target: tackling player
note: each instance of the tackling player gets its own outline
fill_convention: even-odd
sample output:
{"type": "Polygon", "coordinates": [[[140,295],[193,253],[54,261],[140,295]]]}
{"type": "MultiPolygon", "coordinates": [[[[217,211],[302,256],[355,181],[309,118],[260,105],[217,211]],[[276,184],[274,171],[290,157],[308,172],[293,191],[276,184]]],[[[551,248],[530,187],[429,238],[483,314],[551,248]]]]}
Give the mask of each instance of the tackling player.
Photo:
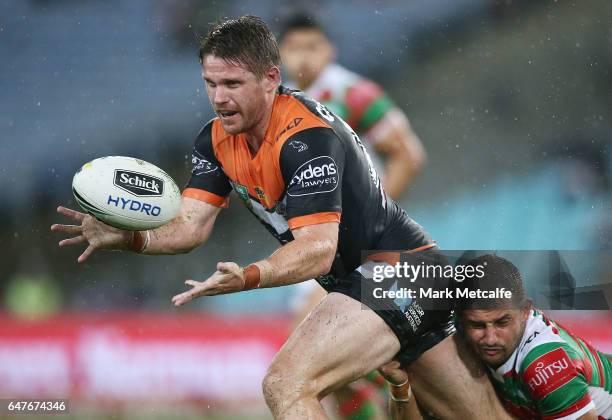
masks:
{"type": "MultiPolygon", "coordinates": [[[[384,159],[384,171],[381,181],[386,192],[390,197],[397,200],[410,184],[425,163],[425,152],[420,140],[411,127],[404,113],[396,106],[377,84],[349,70],[335,62],[335,50],[324,29],[312,15],[297,13],[286,20],[281,27],[279,45],[283,64],[289,79],[289,85],[293,85],[321,103],[348,123],[354,131],[384,159]]],[[[357,418],[364,419],[376,416],[377,397],[372,386],[363,382],[335,391],[342,418],[357,418]]],[[[313,280],[298,284],[292,300],[296,327],[325,295],[326,291],[313,280]]],[[[371,374],[367,376],[379,388],[384,385],[384,380],[371,374]]]]}
{"type": "MultiPolygon", "coordinates": [[[[473,266],[485,266],[485,277],[481,280],[473,278],[466,280],[464,286],[474,290],[479,289],[493,291],[500,287],[512,292],[512,299],[462,299],[459,303],[459,328],[468,344],[478,356],[489,368],[491,379],[506,408],[520,419],[578,419],[583,420],[612,419],[612,356],[597,351],[586,341],[576,336],[540,311],[532,307],[532,302],[525,295],[520,272],[512,263],[498,256],[486,255],[468,262],[473,266]]],[[[381,370],[388,380],[395,385],[395,401],[391,401],[391,409],[396,419],[419,419],[415,400],[409,397],[408,375],[396,365],[390,364],[381,370]]]]}
{"type": "MultiPolygon", "coordinates": [[[[424,388],[453,411],[446,418],[473,418],[475,407],[486,408],[488,418],[496,418],[499,408],[494,405],[482,407],[482,403],[493,391],[489,383],[475,381],[453,344],[451,310],[422,310],[417,299],[409,305],[416,318],[410,318],[391,300],[387,300],[388,310],[363,310],[361,287],[368,284],[359,271],[362,250],[383,249],[413,250],[437,256],[433,241],[394,201],[388,200],[360,139],[347,124],[315,100],[280,86],[280,57],[274,37],[260,17],[246,16],[216,24],[201,44],[200,56],[207,93],[218,116],[204,126],[196,140],[193,152],[192,177],[183,193],[180,214],[171,222],[157,229],[141,232],[129,232],[107,226],[88,215],[61,207],[57,211],[76,220],[78,225],[53,225],[50,229],[77,236],[60,241],[60,246],[87,243],[87,248],[77,260],[82,262],[98,249],[118,249],[150,254],[174,254],[190,251],[207,240],[220,209],[227,206],[231,189],[282,244],[271,256],[243,267],[233,262],[219,262],[216,271],[205,281],[186,280],[189,290],[173,297],[172,302],[178,307],[197,297],[238,292],[255,288],[277,287],[315,278],[329,293],[296,329],[273,360],[263,381],[264,398],[276,419],[326,418],[319,399],[343,384],[351,382],[395,358],[408,365],[415,378],[414,389],[424,388]],[[470,386],[471,392],[465,395],[463,387],[470,386]]],[[[441,279],[429,286],[442,289],[448,285],[441,279]]]]}

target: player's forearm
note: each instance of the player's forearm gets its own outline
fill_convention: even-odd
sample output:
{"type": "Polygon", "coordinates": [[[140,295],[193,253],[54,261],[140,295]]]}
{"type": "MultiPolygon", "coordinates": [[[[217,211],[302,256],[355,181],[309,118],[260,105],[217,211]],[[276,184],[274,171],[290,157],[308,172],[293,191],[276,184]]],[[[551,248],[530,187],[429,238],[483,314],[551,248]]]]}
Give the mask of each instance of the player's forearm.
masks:
{"type": "Polygon", "coordinates": [[[385,156],[386,160],[383,179],[383,186],[388,194],[395,199],[399,198],[421,170],[426,160],[426,152],[419,138],[412,128],[404,114],[399,109],[393,109],[367,133],[372,138],[377,152],[385,156]]]}
{"type": "Polygon", "coordinates": [[[392,420],[422,420],[423,418],[418,407],[417,403],[408,381],[407,379],[404,383],[397,385],[389,383],[390,392],[389,403],[389,411],[392,420]]]}
{"type": "Polygon", "coordinates": [[[326,274],[330,271],[335,254],[337,242],[330,239],[315,239],[307,237],[299,237],[280,248],[268,258],[257,263],[261,271],[261,278],[259,287],[274,287],[296,283],[320,276],[326,274]]]}
{"type": "Polygon", "coordinates": [[[199,200],[183,196],[179,215],[169,223],[156,229],[139,233],[131,247],[132,250],[146,254],[178,254],[188,252],[206,241],[211,232],[220,208],[199,200]]]}
{"type": "Polygon", "coordinates": [[[406,161],[403,156],[395,155],[391,155],[387,161],[385,167],[385,171],[383,179],[383,187],[388,195],[396,201],[411,183],[420,170],[422,165],[406,161]]]}
{"type": "MultiPolygon", "coordinates": [[[[167,224],[159,228],[149,231],[149,235],[148,242],[142,253],[150,255],[173,254],[177,254],[186,253],[205,242],[209,235],[212,227],[207,232],[204,236],[201,231],[193,228],[183,217],[179,216],[167,224]]],[[[140,232],[144,236],[146,242],[146,232],[140,232]]]]}

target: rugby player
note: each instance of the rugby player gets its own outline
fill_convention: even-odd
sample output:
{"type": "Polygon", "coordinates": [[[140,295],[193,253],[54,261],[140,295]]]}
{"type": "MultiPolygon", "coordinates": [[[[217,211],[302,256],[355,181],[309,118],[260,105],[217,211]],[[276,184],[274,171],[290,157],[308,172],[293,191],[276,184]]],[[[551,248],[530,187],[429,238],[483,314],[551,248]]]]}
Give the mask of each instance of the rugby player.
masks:
{"type": "MultiPolygon", "coordinates": [[[[586,341],[576,336],[533,306],[532,301],[526,298],[520,273],[512,263],[498,256],[484,255],[469,262],[473,266],[486,266],[485,276],[481,281],[474,278],[466,280],[465,286],[473,290],[494,290],[502,287],[512,291],[512,299],[461,299],[459,303],[459,328],[468,345],[489,368],[491,379],[507,410],[521,419],[579,419],[583,420],[612,419],[612,356],[597,351],[586,341]]],[[[389,364],[380,370],[393,385],[394,398],[391,402],[391,411],[395,419],[418,419],[417,402],[412,398],[407,373],[396,364],[389,364]]]]}
{"type": "MultiPolygon", "coordinates": [[[[260,17],[246,16],[216,24],[201,44],[200,56],[206,89],[217,116],[200,131],[194,145],[192,176],[183,193],[180,213],[172,222],[151,231],[133,232],[112,228],[83,213],[61,207],[57,211],[78,221],[76,225],[53,225],[50,229],[77,236],[60,241],[60,246],[87,243],[87,247],[77,260],[83,262],[98,249],[130,250],[148,254],[173,254],[190,251],[207,240],[220,209],[228,205],[228,196],[232,188],[251,211],[283,245],[270,256],[243,267],[233,262],[218,262],[216,271],[205,281],[187,280],[188,290],[171,298],[176,307],[198,297],[287,285],[315,278],[329,293],[287,340],[272,362],[263,381],[263,396],[276,419],[326,418],[319,399],[340,386],[353,381],[395,358],[411,370],[414,390],[422,388],[447,409],[435,413],[447,418],[474,418],[475,407],[488,408],[487,418],[497,418],[499,408],[490,402],[494,393],[489,382],[476,380],[458,354],[452,340],[453,327],[450,310],[421,310],[416,300],[409,305],[416,317],[409,319],[393,301],[387,301],[385,310],[368,310],[362,306],[361,286],[368,284],[360,274],[361,251],[388,249],[413,250],[436,255],[435,243],[394,201],[388,198],[358,136],[343,121],[324,106],[298,92],[280,86],[280,56],[275,38],[260,17]]],[[[448,285],[438,282],[429,286],[442,288],[448,285]]]]}
{"type": "MultiPolygon", "coordinates": [[[[366,148],[373,148],[376,154],[384,158],[384,171],[381,180],[386,194],[396,200],[402,195],[426,162],[424,147],[404,114],[383,91],[377,84],[351,71],[335,62],[335,49],[324,29],[314,17],[304,13],[296,13],[285,20],[280,30],[279,45],[284,69],[289,77],[288,86],[300,89],[308,96],[323,104],[336,115],[345,120],[363,141],[366,148]]],[[[374,418],[381,411],[378,407],[384,398],[377,398],[376,389],[384,389],[384,380],[374,372],[366,376],[373,384],[362,382],[337,390],[334,394],[338,400],[339,414],[344,418],[374,418]]],[[[296,286],[291,302],[294,315],[294,326],[298,325],[325,295],[326,291],[314,281],[305,281],[296,286]]],[[[378,171],[377,160],[374,155],[374,165],[378,171]]]]}

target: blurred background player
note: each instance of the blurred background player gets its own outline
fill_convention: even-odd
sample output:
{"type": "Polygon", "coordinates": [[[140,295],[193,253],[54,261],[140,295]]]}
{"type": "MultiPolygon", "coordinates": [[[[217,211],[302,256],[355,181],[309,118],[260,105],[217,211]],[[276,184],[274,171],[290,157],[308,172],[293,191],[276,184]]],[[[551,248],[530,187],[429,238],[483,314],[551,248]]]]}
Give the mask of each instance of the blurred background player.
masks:
{"type": "MultiPolygon", "coordinates": [[[[405,192],[425,163],[426,155],[422,143],[411,127],[408,119],[376,83],[349,70],[335,62],[336,52],[325,30],[313,16],[300,12],[289,17],[282,25],[279,38],[281,55],[289,86],[296,88],[322,103],[348,123],[354,131],[358,133],[370,151],[374,151],[374,162],[382,174],[382,181],[385,191],[391,198],[398,200],[405,192]]],[[[377,410],[375,402],[377,397],[374,386],[363,381],[335,392],[341,417],[354,419],[375,418],[377,410]]],[[[327,293],[314,281],[308,281],[295,286],[296,291],[292,303],[295,317],[293,326],[297,326],[327,293]]],[[[379,387],[384,387],[384,381],[375,373],[368,378],[379,387]]]]}
{"type": "Polygon", "coordinates": [[[412,129],[408,120],[404,114],[391,100],[376,83],[349,70],[335,62],[335,50],[324,29],[314,18],[306,14],[298,13],[287,19],[280,32],[280,50],[284,69],[289,78],[288,85],[302,90],[309,96],[321,102],[347,122],[360,137],[365,140],[384,161],[382,180],[385,190],[393,199],[398,200],[406,190],[425,163],[426,155],[422,143],[412,129]]]}

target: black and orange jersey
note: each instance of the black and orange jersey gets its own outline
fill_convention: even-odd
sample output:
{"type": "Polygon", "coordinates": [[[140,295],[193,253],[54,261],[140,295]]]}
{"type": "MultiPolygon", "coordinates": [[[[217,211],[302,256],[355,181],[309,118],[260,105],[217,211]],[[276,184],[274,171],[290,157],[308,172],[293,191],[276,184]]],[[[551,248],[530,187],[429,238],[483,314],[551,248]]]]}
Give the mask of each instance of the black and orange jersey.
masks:
{"type": "Polygon", "coordinates": [[[354,270],[361,264],[361,251],[376,249],[411,249],[427,244],[430,240],[420,226],[408,218],[396,203],[386,197],[375,169],[360,139],[347,124],[324,106],[301,93],[280,86],[274,102],[271,118],[262,145],[253,157],[244,134],[232,135],[225,132],[216,117],[201,130],[196,140],[192,158],[192,175],[182,195],[223,207],[228,206],[228,194],[233,189],[250,210],[282,244],[294,239],[290,230],[309,225],[328,222],[339,222],[339,237],[337,257],[331,274],[339,276],[354,270]],[[399,241],[388,241],[394,228],[408,224],[409,228],[399,241]]]}

